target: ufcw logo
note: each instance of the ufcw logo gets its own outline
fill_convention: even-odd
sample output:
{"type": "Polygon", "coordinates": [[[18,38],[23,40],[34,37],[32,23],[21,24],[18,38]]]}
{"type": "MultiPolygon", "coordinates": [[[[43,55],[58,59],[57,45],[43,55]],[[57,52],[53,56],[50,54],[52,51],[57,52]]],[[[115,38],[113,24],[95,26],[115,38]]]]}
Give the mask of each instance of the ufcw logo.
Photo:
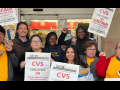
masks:
{"type": "Polygon", "coordinates": [[[50,52],[53,57],[59,56],[58,53],[59,52],[50,52]]]}

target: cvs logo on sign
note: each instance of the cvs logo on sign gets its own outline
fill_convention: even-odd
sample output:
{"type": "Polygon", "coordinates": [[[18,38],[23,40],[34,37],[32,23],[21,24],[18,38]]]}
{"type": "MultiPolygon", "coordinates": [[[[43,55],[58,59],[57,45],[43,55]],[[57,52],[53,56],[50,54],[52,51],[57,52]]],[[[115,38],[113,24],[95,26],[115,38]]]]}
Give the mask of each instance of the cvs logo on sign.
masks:
{"type": "Polygon", "coordinates": [[[32,64],[32,66],[44,66],[43,62],[38,62],[40,61],[36,62],[38,61],[33,61],[32,64]]]}
{"type": "Polygon", "coordinates": [[[109,12],[103,9],[100,9],[100,13],[107,15],[109,14],[109,12]]]}
{"type": "Polygon", "coordinates": [[[64,78],[69,79],[71,77],[69,75],[71,74],[69,74],[58,72],[57,75],[58,78],[64,78]]]}

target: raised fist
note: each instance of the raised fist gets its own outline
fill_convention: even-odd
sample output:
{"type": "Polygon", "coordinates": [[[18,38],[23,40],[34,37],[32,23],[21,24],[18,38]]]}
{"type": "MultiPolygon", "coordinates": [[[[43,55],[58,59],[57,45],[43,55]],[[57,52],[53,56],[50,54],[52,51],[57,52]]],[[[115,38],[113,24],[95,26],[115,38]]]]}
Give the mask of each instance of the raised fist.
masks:
{"type": "Polygon", "coordinates": [[[102,52],[98,55],[101,56],[106,56],[106,53],[104,52],[102,52]]]}
{"type": "Polygon", "coordinates": [[[63,28],[63,33],[67,34],[68,33],[68,29],[67,28],[63,28]]]}
{"type": "Polygon", "coordinates": [[[5,44],[5,47],[6,51],[12,51],[12,49],[13,49],[11,45],[7,44],[5,44]]]}

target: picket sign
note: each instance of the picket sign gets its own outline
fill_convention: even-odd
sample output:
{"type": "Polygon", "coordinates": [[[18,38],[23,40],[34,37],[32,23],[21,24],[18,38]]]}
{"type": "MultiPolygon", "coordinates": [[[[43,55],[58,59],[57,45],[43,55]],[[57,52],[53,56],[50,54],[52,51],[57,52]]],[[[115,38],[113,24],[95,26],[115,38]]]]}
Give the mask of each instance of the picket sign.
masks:
{"type": "Polygon", "coordinates": [[[111,24],[114,13],[116,9],[117,8],[95,8],[92,18],[90,25],[89,24],[88,32],[101,36],[105,38],[106,37],[109,30],[109,28],[111,24]]]}
{"type": "Polygon", "coordinates": [[[0,8],[0,25],[3,26],[12,24],[17,23],[18,23],[18,21],[15,8],[0,8]]]}
{"type": "Polygon", "coordinates": [[[50,63],[51,53],[41,53],[33,52],[35,53],[31,52],[26,52],[25,55],[25,59],[26,63],[25,68],[25,76],[24,81],[48,81],[49,74],[50,68],[50,63]]]}
{"type": "Polygon", "coordinates": [[[71,64],[66,63],[58,62],[53,61],[51,67],[49,77],[49,81],[78,81],[78,77],[79,71],[80,66],[79,65],[71,64]]]}

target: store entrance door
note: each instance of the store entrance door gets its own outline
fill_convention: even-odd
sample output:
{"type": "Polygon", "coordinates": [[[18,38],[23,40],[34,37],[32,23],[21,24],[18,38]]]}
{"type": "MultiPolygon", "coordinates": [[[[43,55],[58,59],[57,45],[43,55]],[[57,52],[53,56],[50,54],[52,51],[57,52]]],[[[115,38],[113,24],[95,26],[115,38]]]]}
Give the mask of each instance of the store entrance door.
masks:
{"type": "MultiPolygon", "coordinates": [[[[40,35],[41,39],[42,37],[43,42],[42,43],[42,47],[46,46],[45,45],[46,36],[47,36],[49,32],[55,32],[57,35],[58,37],[58,20],[30,20],[28,21],[31,22],[31,25],[28,26],[30,31],[29,34],[30,32],[30,37],[33,35],[37,34],[40,35]]],[[[27,20],[22,20],[26,22],[27,21],[29,20],[27,20]]]]}

